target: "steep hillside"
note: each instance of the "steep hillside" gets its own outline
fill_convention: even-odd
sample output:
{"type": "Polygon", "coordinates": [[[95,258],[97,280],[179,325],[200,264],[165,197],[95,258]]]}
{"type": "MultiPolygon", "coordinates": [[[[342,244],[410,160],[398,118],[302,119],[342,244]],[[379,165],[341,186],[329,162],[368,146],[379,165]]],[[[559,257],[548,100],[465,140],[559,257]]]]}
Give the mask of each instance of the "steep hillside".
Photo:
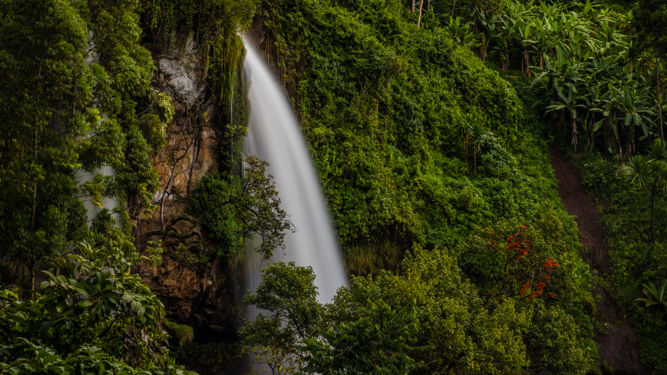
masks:
{"type": "Polygon", "coordinates": [[[204,374],[239,373],[249,350],[276,373],[361,374],[581,374],[665,370],[666,291],[665,240],[667,161],[663,122],[666,6],[659,0],[616,1],[614,5],[555,1],[534,3],[517,0],[460,0],[448,2],[379,0],[0,0],[0,281],[0,373],[188,373],[184,366],[204,374]],[[266,257],[285,243],[285,233],[293,227],[263,161],[241,153],[250,111],[242,68],[245,52],[241,34],[256,43],[281,80],[306,137],[342,249],[350,281],[329,304],[318,303],[313,269],[280,262],[261,270],[262,284],[241,302],[244,254],[252,250],[266,257]],[[263,310],[255,321],[242,322],[243,303],[263,310]],[[614,342],[628,342],[626,353],[614,348],[614,342]],[[557,143],[567,152],[549,155],[557,143]]]}
{"type": "MultiPolygon", "coordinates": [[[[455,44],[443,29],[418,29],[405,6],[391,1],[351,2],[298,1],[278,4],[263,1],[254,28],[258,39],[279,71],[310,144],[351,273],[359,275],[379,274],[377,282],[384,285],[382,269],[393,270],[400,279],[407,268],[403,256],[411,257],[413,245],[433,250],[436,259],[442,248],[457,271],[473,284],[472,295],[479,295],[487,308],[509,297],[514,308],[527,314],[528,324],[520,335],[527,347],[517,351],[527,356],[531,369],[567,365],[571,372],[583,373],[596,366],[597,353],[593,341],[593,322],[588,312],[592,303],[590,277],[587,265],[581,260],[576,225],[560,204],[547,148],[531,112],[524,108],[513,87],[468,50],[455,44]],[[573,328],[572,342],[553,342],[547,335],[533,300],[543,294],[548,312],[559,314],[559,329],[573,328]],[[549,294],[538,281],[531,262],[541,263],[558,258],[560,273],[549,294]],[[525,235],[533,242],[530,261],[506,253],[515,239],[525,235]],[[539,348],[537,336],[551,343],[553,349],[539,348]]],[[[365,278],[353,282],[353,298],[368,298],[365,278]]],[[[398,309],[389,295],[372,295],[398,309]]],[[[416,302],[417,314],[427,308],[416,302]]],[[[527,366],[518,362],[507,366],[527,366]]]]}

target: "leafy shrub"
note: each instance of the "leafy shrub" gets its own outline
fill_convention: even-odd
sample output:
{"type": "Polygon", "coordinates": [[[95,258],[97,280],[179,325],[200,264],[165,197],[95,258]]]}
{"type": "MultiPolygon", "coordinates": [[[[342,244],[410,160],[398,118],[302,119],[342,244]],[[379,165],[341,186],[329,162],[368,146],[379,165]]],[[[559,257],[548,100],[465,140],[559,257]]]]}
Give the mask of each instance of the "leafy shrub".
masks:
{"type": "Polygon", "coordinates": [[[20,300],[16,294],[8,290],[0,291],[0,368],[5,373],[71,373],[102,370],[110,373],[185,373],[182,369],[173,365],[164,346],[167,337],[161,326],[164,315],[163,306],[139,277],[130,272],[132,263],[127,254],[112,242],[98,248],[83,243],[73,253],[55,259],[54,267],[59,273],[44,271],[47,277],[34,299],[20,300]]]}
{"type": "Polygon", "coordinates": [[[274,249],[283,247],[283,240],[287,230],[292,230],[292,224],[288,221],[286,212],[280,208],[280,199],[271,179],[265,172],[267,163],[251,156],[246,159],[247,167],[242,177],[213,174],[206,176],[192,195],[188,209],[190,213],[199,219],[209,237],[213,241],[217,255],[231,256],[244,250],[244,244],[255,236],[261,241],[256,250],[268,258],[274,249]]]}

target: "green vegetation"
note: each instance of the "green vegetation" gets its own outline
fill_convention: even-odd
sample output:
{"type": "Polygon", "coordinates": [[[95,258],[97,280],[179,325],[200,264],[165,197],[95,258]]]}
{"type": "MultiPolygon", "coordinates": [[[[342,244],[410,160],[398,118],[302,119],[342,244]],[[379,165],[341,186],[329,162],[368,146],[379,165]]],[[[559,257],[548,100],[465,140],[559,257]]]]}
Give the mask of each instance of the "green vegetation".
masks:
{"type": "Polygon", "coordinates": [[[274,313],[244,328],[249,344],[256,345],[274,369],[285,359],[287,368],[304,366],[309,372],[340,373],[356,362],[359,374],[374,368],[380,373],[431,373],[440,371],[494,373],[567,369],[574,374],[595,370],[597,361],[592,320],[584,306],[593,303],[588,267],[581,261],[574,222],[564,211],[558,199],[545,143],[539,139],[539,127],[531,112],[525,109],[514,88],[467,50],[454,44],[445,28],[431,28],[427,16],[419,29],[412,22],[410,13],[397,2],[322,2],[300,1],[284,6],[263,2],[262,31],[272,43],[268,45],[303,122],[350,268],[362,274],[372,272],[377,276],[355,279],[349,293],[344,291],[330,308],[340,316],[322,316],[322,328],[305,334],[276,323],[286,315],[284,301],[278,307],[255,296],[247,300],[274,313]],[[392,248],[402,257],[416,243],[419,260],[433,269],[423,276],[407,258],[395,268],[383,271],[389,264],[375,264],[366,270],[356,266],[370,250],[392,248]],[[519,246],[526,254],[511,253],[517,234],[524,233],[533,246],[519,246]],[[452,285],[439,285],[439,276],[446,278],[449,271],[456,277],[452,285]],[[392,359],[384,370],[377,369],[380,354],[392,359]],[[559,265],[553,275],[543,267],[547,264],[559,265]],[[374,343],[362,347],[349,351],[355,342],[374,343]],[[381,337],[387,330],[397,337],[381,337]],[[261,332],[271,333],[263,343],[261,332]],[[325,342],[312,341],[324,336],[325,342]]]}
{"type": "Polygon", "coordinates": [[[342,241],[349,248],[386,238],[407,247],[414,241],[451,246],[475,224],[490,225],[489,217],[508,217],[516,213],[529,216],[538,211],[534,205],[539,199],[530,191],[535,180],[524,180],[525,172],[518,168],[516,157],[509,152],[520,149],[537,154],[541,151],[533,146],[536,141],[522,125],[522,106],[513,89],[494,72],[486,68],[466,50],[455,45],[445,34],[417,29],[402,18],[397,4],[382,2],[342,6],[306,3],[280,9],[266,3],[266,34],[277,34],[273,49],[296,108],[300,112],[342,241]],[[494,196],[497,190],[506,190],[509,196],[494,196]],[[533,199],[520,199],[521,192],[533,195],[533,199]],[[515,200],[522,208],[510,207],[515,200]],[[517,192],[509,186],[519,185],[517,192]]]}
{"type": "Polygon", "coordinates": [[[643,289],[642,291],[646,298],[638,298],[634,301],[640,302],[644,302],[646,308],[652,307],[661,308],[667,308],[667,280],[663,280],[663,281],[659,289],[656,285],[651,282],[648,284],[643,284],[643,289]]]}
{"type": "Polygon", "coordinates": [[[268,258],[291,228],[263,160],[240,157],[247,111],[240,71],[245,51],[237,32],[251,27],[279,72],[308,140],[352,278],[330,304],[318,304],[313,271],[293,264],[275,264],[263,270],[263,283],[244,301],[264,310],[239,330],[242,340],[274,373],[365,374],[432,374],[601,373],[594,337],[604,328],[597,321],[593,287],[603,287],[622,305],[641,338],[641,361],[657,373],[667,372],[667,250],[667,149],[664,143],[664,62],[667,55],[667,6],[659,0],[608,3],[510,0],[454,0],[446,2],[327,0],[244,1],[226,0],[0,0],[0,311],[0,373],[185,373],[167,350],[168,331],[184,360],[197,348],[212,355],[210,366],[221,367],[242,344],[193,343],[194,328],[165,318],[164,306],[132,270],[140,261],[156,261],[163,251],[182,252],[183,259],[199,258],[198,268],[217,258],[236,260],[254,237],[262,239],[256,249],[268,258]],[[177,114],[211,126],[219,142],[218,171],[201,179],[187,199],[187,209],[179,218],[201,226],[203,233],[175,233],[191,239],[202,253],[181,246],[162,250],[160,241],[150,241],[141,257],[137,251],[136,220],[151,213],[160,181],[153,163],[177,114]],[[560,202],[549,160],[548,142],[568,144],[571,161],[579,167],[583,185],[596,199],[608,231],[610,273],[592,275],[583,259],[576,223],[560,202]],[[169,49],[180,37],[195,40],[212,101],[188,114],[152,84],[155,54],[169,49]],[[115,198],[119,206],[87,219],[82,199],[101,207],[106,198],[115,198]]]}
{"type": "MultiPolygon", "coordinates": [[[[634,48],[631,31],[638,23],[624,7],[585,3],[540,3],[512,1],[465,1],[414,6],[388,1],[315,2],[304,0],[279,5],[263,1],[259,28],[303,123],[350,268],[359,274],[374,273],[366,282],[390,290],[384,278],[409,278],[409,267],[394,261],[415,243],[432,257],[444,248],[455,268],[491,312],[503,297],[514,310],[529,315],[524,326],[515,332],[526,347],[518,350],[525,358],[501,368],[573,373],[599,370],[593,340],[594,323],[589,315],[593,302],[588,268],[581,260],[574,221],[565,213],[557,197],[543,135],[565,136],[575,150],[584,148],[625,157],[647,149],[661,135],[663,99],[659,91],[661,83],[658,41],[642,49],[634,48]],[[558,264],[558,273],[545,273],[544,264],[558,264]],[[532,246],[526,248],[516,237],[530,236],[532,246]],[[496,67],[512,82],[511,86],[490,68],[496,67]],[[390,259],[378,263],[374,251],[390,259]],[[508,246],[527,252],[507,254],[508,246]]],[[[385,341],[364,327],[365,320],[390,327],[398,321],[410,331],[414,322],[424,323],[436,318],[413,318],[433,308],[415,305],[396,296],[364,295],[359,306],[350,310],[340,321],[322,320],[336,328],[318,331],[326,342],[310,343],[308,336],[271,330],[271,316],[264,318],[265,330],[281,340],[266,339],[260,351],[276,366],[282,357],[298,361],[290,365],[324,373],[340,373],[354,362],[368,365],[380,372],[420,373],[419,366],[430,362],[420,357],[420,349],[431,354],[435,346],[419,347],[417,340],[428,336],[424,331],[402,332],[391,352],[392,367],[382,370],[372,367],[373,353],[342,353],[357,341],[381,345],[385,341]],[[274,346],[289,341],[292,346],[274,346]]],[[[651,348],[643,348],[642,357],[645,364],[660,369],[660,343],[665,335],[654,329],[642,332],[651,348]]],[[[664,171],[651,160],[650,207],[659,208],[664,171]]],[[[622,215],[636,227],[649,236],[651,225],[637,223],[637,215],[622,215]]],[[[494,372],[477,366],[495,361],[475,359],[465,371],[494,372]]],[[[638,271],[648,264],[634,259],[627,264],[638,271]]],[[[251,345],[263,344],[255,333],[249,336],[251,345]]],[[[636,287],[629,296],[633,300],[641,296],[636,287]]],[[[336,300],[330,309],[342,308],[343,301],[336,300]]],[[[359,279],[354,279],[351,294],[359,287],[359,279]]],[[[646,260],[647,250],[636,248],[646,260]]]]}
{"type": "Polygon", "coordinates": [[[292,228],[285,211],[280,208],[280,200],[271,179],[265,172],[267,163],[252,156],[245,158],[247,165],[243,177],[231,176],[225,181],[220,175],[210,175],[204,178],[190,200],[189,210],[193,216],[198,217],[215,245],[217,254],[229,256],[239,254],[245,249],[247,240],[257,239],[259,244],[256,250],[266,258],[270,257],[274,249],[284,247],[283,240],[286,232],[292,228]]]}
{"type": "Polygon", "coordinates": [[[631,11],[592,2],[526,2],[510,0],[483,2],[457,8],[455,22],[453,13],[439,14],[436,8],[431,25],[435,28],[442,27],[467,46],[478,50],[479,57],[499,65],[503,70],[516,69],[528,77],[534,77],[532,92],[535,98],[540,98],[536,104],[542,113],[549,114],[544,120],[557,126],[563,134],[568,134],[571,145],[576,152],[582,145],[589,150],[596,148],[625,155],[634,153],[646,146],[656,136],[664,138],[662,113],[664,99],[661,94],[660,55],[664,42],[661,38],[661,19],[660,2],[642,1],[637,6],[637,17],[633,17],[631,11]]]}
{"type": "Polygon", "coordinates": [[[0,259],[2,266],[0,309],[0,372],[21,374],[34,373],[64,374],[73,373],[184,373],[183,368],[174,364],[166,348],[167,336],[163,330],[164,308],[140,278],[131,272],[131,267],[141,259],[136,251],[133,237],[135,220],[153,209],[153,195],[160,185],[151,158],[164,144],[166,131],[175,113],[171,98],[151,87],[154,66],[151,54],[141,43],[140,19],[146,5],[136,1],[75,1],[63,0],[29,1],[1,0],[0,5],[0,117],[3,124],[0,143],[0,259]],[[102,199],[114,197],[119,204],[114,213],[118,221],[105,209],[88,223],[81,198],[101,207],[102,199]],[[110,177],[100,173],[100,168],[110,168],[115,172],[110,177]]]}
{"type": "MultiPolygon", "coordinates": [[[[665,370],[663,358],[667,358],[665,330],[667,323],[663,309],[660,305],[652,306],[653,302],[660,303],[660,286],[667,277],[667,271],[664,266],[667,256],[665,244],[667,233],[667,202],[664,187],[664,181],[658,184],[655,179],[664,179],[665,171],[660,172],[659,163],[652,152],[646,155],[635,155],[624,161],[616,157],[604,157],[598,153],[589,153],[572,155],[582,174],[582,183],[598,201],[607,228],[610,251],[611,269],[609,282],[613,290],[630,314],[631,320],[638,329],[642,339],[642,354],[645,361],[659,372],[665,370]],[[651,194],[654,184],[658,187],[651,194]]],[[[658,141],[654,146],[654,151],[665,149],[658,141]]]]}
{"type": "Polygon", "coordinates": [[[657,196],[661,191],[664,192],[667,188],[667,148],[665,144],[656,140],[650,151],[649,156],[638,155],[630,157],[625,165],[621,167],[622,171],[628,178],[632,184],[636,185],[639,189],[647,191],[649,195],[650,229],[650,237],[652,242],[656,242],[655,229],[655,203],[657,196]]]}
{"type": "Polygon", "coordinates": [[[536,371],[552,371],[585,375],[592,367],[590,343],[582,347],[581,331],[574,319],[553,302],[552,298],[535,300],[527,299],[519,303],[513,301],[514,293],[489,299],[481,296],[456,265],[456,260],[444,250],[426,251],[416,247],[404,262],[402,276],[382,271],[377,277],[360,277],[353,279],[350,289],[341,289],[331,305],[317,305],[313,270],[278,263],[263,270],[263,281],[256,294],[247,297],[246,302],[255,304],[267,312],[241,329],[248,345],[259,346],[258,351],[272,369],[286,368],[289,373],[302,367],[306,373],[338,374],[343,373],[361,374],[366,373],[391,374],[404,373],[427,374],[445,372],[479,374],[509,374],[530,368],[536,371]]]}
{"type": "Polygon", "coordinates": [[[165,347],[167,337],[160,325],[164,316],[163,306],[138,276],[131,274],[129,256],[113,243],[97,248],[87,244],[80,245],[75,252],[58,259],[53,265],[56,273],[44,271],[47,277],[36,296],[27,300],[20,300],[16,294],[4,289],[0,298],[0,371],[9,374],[44,373],[52,374],[83,373],[133,374],[184,373],[168,356],[165,347]]]}
{"type": "Polygon", "coordinates": [[[214,125],[222,135],[220,163],[220,173],[240,174],[235,165],[241,164],[240,151],[244,132],[239,132],[239,127],[245,125],[243,116],[238,115],[243,106],[238,104],[239,99],[244,93],[239,91],[239,82],[240,68],[245,56],[245,49],[237,32],[248,27],[255,13],[256,0],[235,1],[231,0],[205,0],[201,1],[183,0],[142,0],[143,13],[142,24],[153,43],[157,45],[168,45],[173,42],[177,32],[190,34],[198,44],[199,53],[204,62],[207,82],[212,93],[217,98],[221,113],[213,119],[216,123],[214,125]]]}

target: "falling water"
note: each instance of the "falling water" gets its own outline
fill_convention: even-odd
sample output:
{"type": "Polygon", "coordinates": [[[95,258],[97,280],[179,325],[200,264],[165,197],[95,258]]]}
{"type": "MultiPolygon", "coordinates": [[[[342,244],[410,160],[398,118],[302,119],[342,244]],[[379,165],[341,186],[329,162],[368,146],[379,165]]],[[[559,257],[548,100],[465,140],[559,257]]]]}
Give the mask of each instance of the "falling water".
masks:
{"type": "MultiPolygon", "coordinates": [[[[87,221],[89,226],[98,213],[104,209],[107,209],[112,212],[112,216],[115,220],[116,224],[120,224],[120,215],[113,210],[118,207],[118,200],[114,197],[104,197],[101,202],[101,206],[99,206],[92,201],[87,197],[82,198],[82,202],[86,210],[87,221]]],[[[75,172],[74,177],[79,188],[94,178],[97,173],[105,177],[113,176],[115,173],[112,167],[104,163],[101,167],[92,172],[88,172],[82,169],[75,172]]]]}
{"type": "Polygon", "coordinates": [[[278,81],[274,78],[258,53],[244,37],[247,53],[244,64],[244,72],[249,81],[248,96],[250,111],[248,133],[244,149],[246,155],[254,155],[271,163],[268,172],[272,175],[281,200],[281,206],[286,211],[297,230],[293,233],[288,232],[285,238],[285,249],[275,249],[272,259],[262,262],[258,254],[249,254],[246,286],[248,290],[255,290],[259,282],[259,269],[269,263],[280,261],[294,261],[296,265],[312,267],[316,275],[315,283],[319,291],[319,301],[323,303],[330,302],[339,287],[347,284],[347,279],[344,269],[340,249],[331,224],[319,181],[317,177],[297,120],[278,81]]]}

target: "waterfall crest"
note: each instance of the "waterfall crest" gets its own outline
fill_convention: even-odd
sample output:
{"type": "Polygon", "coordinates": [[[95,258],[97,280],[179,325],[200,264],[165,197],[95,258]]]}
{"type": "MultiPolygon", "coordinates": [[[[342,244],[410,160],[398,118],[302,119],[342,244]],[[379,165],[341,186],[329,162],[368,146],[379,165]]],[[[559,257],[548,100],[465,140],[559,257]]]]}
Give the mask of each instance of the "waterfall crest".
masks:
{"type": "Polygon", "coordinates": [[[247,155],[254,155],[269,162],[270,166],[267,170],[274,178],[274,182],[279,193],[282,208],[286,211],[297,230],[293,233],[288,232],[285,238],[285,249],[276,249],[272,258],[263,262],[258,254],[247,253],[246,290],[254,291],[259,283],[259,268],[277,261],[294,261],[297,266],[311,266],[316,274],[315,283],[319,291],[319,303],[329,303],[340,286],[347,285],[348,280],[344,269],[340,247],[335,236],[319,181],[296,118],[279,82],[273,76],[259,54],[244,36],[242,37],[247,52],[244,64],[244,73],[249,82],[248,95],[250,110],[248,132],[243,151],[247,155]]]}

